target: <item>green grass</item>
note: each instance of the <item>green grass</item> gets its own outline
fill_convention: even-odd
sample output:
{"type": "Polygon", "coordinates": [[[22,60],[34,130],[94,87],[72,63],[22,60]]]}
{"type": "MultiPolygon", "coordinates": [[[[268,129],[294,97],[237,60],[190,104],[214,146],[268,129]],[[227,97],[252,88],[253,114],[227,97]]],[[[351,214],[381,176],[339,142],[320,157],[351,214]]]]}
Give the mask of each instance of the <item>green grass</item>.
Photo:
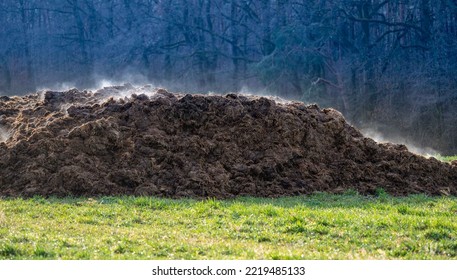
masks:
{"type": "Polygon", "coordinates": [[[451,162],[457,160],[457,155],[453,156],[442,156],[438,154],[438,155],[433,156],[435,157],[435,158],[441,161],[447,162],[451,162]]]}
{"type": "Polygon", "coordinates": [[[212,200],[199,201],[186,199],[178,200],[138,197],[110,197],[93,199],[69,198],[0,199],[0,259],[457,259],[457,197],[429,197],[421,195],[402,198],[393,198],[380,191],[377,197],[364,197],[352,192],[341,195],[318,194],[310,196],[274,199],[242,198],[224,201],[212,200]]]}

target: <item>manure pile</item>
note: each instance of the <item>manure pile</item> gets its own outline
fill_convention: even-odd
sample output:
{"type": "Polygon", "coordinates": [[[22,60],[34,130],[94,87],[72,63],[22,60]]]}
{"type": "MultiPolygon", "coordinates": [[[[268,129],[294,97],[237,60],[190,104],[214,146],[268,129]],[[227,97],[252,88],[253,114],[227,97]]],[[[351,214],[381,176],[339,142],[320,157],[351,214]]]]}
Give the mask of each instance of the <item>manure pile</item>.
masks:
{"type": "Polygon", "coordinates": [[[352,188],[363,194],[373,194],[380,187],[394,195],[421,193],[432,195],[457,195],[457,166],[411,154],[404,145],[380,144],[364,136],[347,122],[339,112],[297,102],[279,102],[272,99],[234,94],[222,96],[173,94],[161,89],[157,90],[150,87],[135,88],[129,85],[105,88],[94,92],[72,90],[65,92],[44,92],[22,97],[0,97],[0,196],[52,196],[141,195],[171,197],[204,197],[227,198],[243,195],[269,197],[308,194],[318,191],[339,193],[352,188]]]}

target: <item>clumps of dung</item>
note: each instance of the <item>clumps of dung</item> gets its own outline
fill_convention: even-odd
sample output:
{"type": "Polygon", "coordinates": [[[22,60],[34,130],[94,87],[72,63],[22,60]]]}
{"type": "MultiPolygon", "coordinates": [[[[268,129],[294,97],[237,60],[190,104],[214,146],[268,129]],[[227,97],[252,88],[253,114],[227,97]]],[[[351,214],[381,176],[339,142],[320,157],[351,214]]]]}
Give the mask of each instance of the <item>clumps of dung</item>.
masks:
{"type": "Polygon", "coordinates": [[[381,188],[393,195],[421,193],[432,195],[457,195],[457,170],[455,166],[410,153],[404,145],[380,144],[364,136],[347,122],[339,112],[297,102],[278,102],[270,98],[233,94],[221,95],[202,95],[176,94],[150,86],[138,87],[125,85],[104,88],[96,91],[81,91],[74,89],[62,92],[46,91],[22,97],[0,97],[0,126],[2,130],[0,141],[0,196],[26,196],[41,195],[48,196],[141,195],[171,197],[206,197],[227,198],[246,195],[268,197],[287,196],[321,192],[340,193],[350,189],[365,194],[374,194],[381,188]]]}

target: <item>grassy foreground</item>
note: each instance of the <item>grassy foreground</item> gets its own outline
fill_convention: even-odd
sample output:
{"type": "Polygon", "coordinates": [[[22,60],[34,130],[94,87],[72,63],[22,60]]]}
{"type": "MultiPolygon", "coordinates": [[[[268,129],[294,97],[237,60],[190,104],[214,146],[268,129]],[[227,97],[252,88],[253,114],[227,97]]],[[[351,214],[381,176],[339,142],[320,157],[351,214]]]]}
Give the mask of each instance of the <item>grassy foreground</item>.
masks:
{"type": "Polygon", "coordinates": [[[188,200],[174,200],[139,197],[111,197],[92,199],[46,199],[42,198],[24,199],[0,199],[0,259],[457,259],[457,197],[432,198],[420,195],[403,198],[393,198],[382,193],[377,197],[363,197],[351,192],[343,195],[316,194],[312,196],[274,199],[241,198],[227,201],[208,200],[204,201],[188,200]]]}

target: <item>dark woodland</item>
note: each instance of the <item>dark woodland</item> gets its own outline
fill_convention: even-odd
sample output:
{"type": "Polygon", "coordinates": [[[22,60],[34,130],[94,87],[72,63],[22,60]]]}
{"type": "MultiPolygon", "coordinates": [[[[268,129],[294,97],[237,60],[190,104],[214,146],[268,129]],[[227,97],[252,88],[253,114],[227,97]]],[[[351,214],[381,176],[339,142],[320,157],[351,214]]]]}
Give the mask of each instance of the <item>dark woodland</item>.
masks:
{"type": "Polygon", "coordinates": [[[262,0],[111,0],[1,0],[0,5],[0,95],[22,95],[45,88],[77,87],[81,89],[97,87],[103,79],[117,82],[150,83],[175,91],[190,92],[216,92],[249,91],[256,94],[269,94],[339,109],[354,126],[366,131],[376,131],[387,139],[432,149],[443,154],[457,154],[457,0],[262,0]]]}

